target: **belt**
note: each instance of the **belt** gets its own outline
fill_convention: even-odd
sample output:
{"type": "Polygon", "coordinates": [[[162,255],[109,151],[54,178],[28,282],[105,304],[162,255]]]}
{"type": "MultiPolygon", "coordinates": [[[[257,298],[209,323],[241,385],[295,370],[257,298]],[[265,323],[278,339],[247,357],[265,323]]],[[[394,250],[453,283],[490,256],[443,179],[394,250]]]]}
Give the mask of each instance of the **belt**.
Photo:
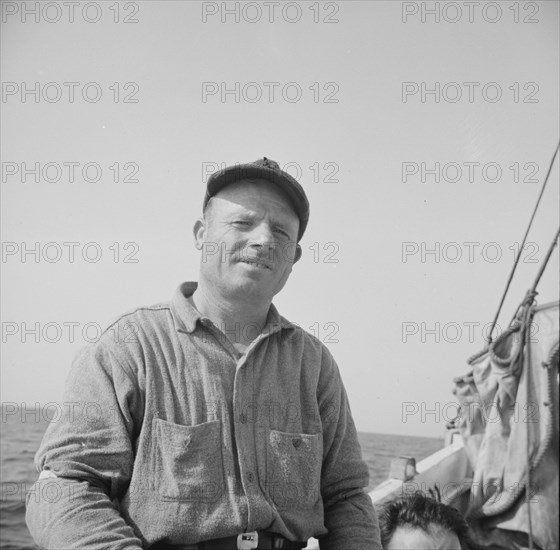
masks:
{"type": "Polygon", "coordinates": [[[254,550],[299,550],[307,546],[307,542],[291,541],[278,534],[265,531],[255,531],[229,537],[200,542],[196,544],[186,545],[157,544],[152,547],[152,550],[254,550]]]}

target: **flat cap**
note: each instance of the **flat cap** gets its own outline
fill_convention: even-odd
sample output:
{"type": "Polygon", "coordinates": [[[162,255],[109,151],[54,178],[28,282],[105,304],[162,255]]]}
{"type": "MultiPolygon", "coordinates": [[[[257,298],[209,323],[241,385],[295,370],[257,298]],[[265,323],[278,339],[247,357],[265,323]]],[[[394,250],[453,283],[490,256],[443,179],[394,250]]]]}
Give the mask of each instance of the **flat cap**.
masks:
{"type": "Polygon", "coordinates": [[[298,235],[298,242],[301,238],[308,224],[310,207],[307,197],[302,187],[296,179],[286,172],[281,170],[277,162],[264,157],[251,163],[230,166],[214,173],[208,178],[206,193],[203,204],[203,211],[211,197],[215,196],[220,190],[233,183],[246,179],[250,180],[261,179],[272,182],[282,190],[289,200],[300,221],[298,235]]]}

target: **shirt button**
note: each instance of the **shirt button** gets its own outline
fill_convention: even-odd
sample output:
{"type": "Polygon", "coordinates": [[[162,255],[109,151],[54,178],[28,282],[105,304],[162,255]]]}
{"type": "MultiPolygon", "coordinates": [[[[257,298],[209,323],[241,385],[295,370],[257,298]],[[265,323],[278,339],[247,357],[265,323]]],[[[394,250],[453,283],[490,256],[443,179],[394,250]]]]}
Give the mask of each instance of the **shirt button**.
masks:
{"type": "Polygon", "coordinates": [[[247,415],[243,413],[240,414],[240,419],[241,423],[245,424],[247,421],[247,415]]]}
{"type": "Polygon", "coordinates": [[[247,475],[247,479],[249,482],[253,482],[254,478],[254,476],[252,472],[248,472],[247,475]]]}

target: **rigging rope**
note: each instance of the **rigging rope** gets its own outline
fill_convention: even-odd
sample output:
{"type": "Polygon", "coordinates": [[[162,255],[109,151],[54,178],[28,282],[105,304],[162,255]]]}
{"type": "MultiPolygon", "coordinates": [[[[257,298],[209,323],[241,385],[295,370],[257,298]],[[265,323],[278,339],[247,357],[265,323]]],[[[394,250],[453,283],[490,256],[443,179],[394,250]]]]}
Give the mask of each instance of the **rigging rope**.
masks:
{"type": "MultiPolygon", "coordinates": [[[[526,500],[528,524],[528,534],[529,550],[534,550],[533,537],[533,532],[531,508],[532,490],[531,467],[531,453],[530,444],[531,430],[529,422],[526,422],[526,484],[525,490],[526,492],[526,500]]],[[[525,342],[527,362],[528,368],[526,370],[526,402],[528,405],[531,401],[531,334],[530,327],[533,318],[532,311],[533,307],[527,307],[524,317],[524,323],[526,327],[525,332],[525,342]]],[[[520,359],[523,363],[523,358],[520,359]]]]}
{"type": "MultiPolygon", "coordinates": [[[[490,345],[492,342],[492,334],[494,330],[512,280],[526,242],[527,237],[533,222],[542,197],[545,189],[557,155],[560,148],[560,141],[554,152],[538,198],[520,247],[509,277],[497,311],[491,326],[487,339],[490,345]]],[[[532,289],[534,291],[542,274],[554,247],[552,247],[544,262],[536,282],[532,289]]],[[[555,243],[558,236],[556,236],[554,242],[555,243]]]]}

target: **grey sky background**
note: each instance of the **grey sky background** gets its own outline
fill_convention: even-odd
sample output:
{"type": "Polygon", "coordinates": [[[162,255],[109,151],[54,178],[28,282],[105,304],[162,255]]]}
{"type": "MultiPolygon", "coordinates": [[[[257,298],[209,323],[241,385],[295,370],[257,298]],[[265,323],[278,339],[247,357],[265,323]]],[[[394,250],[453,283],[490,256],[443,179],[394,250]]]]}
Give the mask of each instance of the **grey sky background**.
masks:
{"type": "MultiPolygon", "coordinates": [[[[484,345],[482,327],[491,321],[559,136],[559,2],[480,2],[470,15],[465,2],[456,2],[462,15],[448,2],[440,2],[440,22],[422,10],[435,8],[435,2],[362,1],[278,3],[271,23],[264,3],[227,2],[240,15],[222,13],[222,2],[169,1],[101,2],[77,5],[72,23],[62,2],[51,2],[49,10],[23,16],[24,2],[2,2],[2,34],[2,341],[1,401],[34,404],[62,401],[62,385],[76,351],[102,327],[128,309],[169,299],[180,282],[197,278],[199,254],[193,246],[192,225],[201,212],[205,178],[213,167],[269,156],[299,178],[311,201],[311,221],[302,243],[304,255],[275,304],[283,315],[318,336],[332,350],[341,370],[359,431],[440,436],[453,411],[452,378],[467,372],[466,358],[484,345]],[[101,167],[99,182],[85,182],[81,170],[89,162],[101,167]],[[41,163],[38,183],[31,174],[22,182],[21,166],[41,163]],[[447,165],[436,182],[433,174],[420,174],[423,163],[426,169],[447,165]],[[86,83],[90,98],[100,89],[100,100],[88,102],[81,97],[86,83]],[[20,94],[40,82],[40,97],[20,94]],[[74,180],[69,182],[67,162],[78,163],[74,180]],[[241,95],[220,97],[222,89],[234,90],[237,82],[241,95]],[[64,82],[77,82],[73,103],[64,82]],[[434,90],[437,82],[441,93],[421,96],[422,86],[434,90]],[[40,257],[21,254],[39,244],[40,257]],[[66,242],[77,242],[73,263],[66,242]],[[23,335],[24,326],[40,333],[23,335]],[[410,93],[403,99],[403,82],[410,93]],[[274,100],[268,95],[274,81],[274,100]]],[[[499,322],[503,329],[537,273],[558,224],[558,166],[557,162],[499,322]]],[[[558,299],[558,254],[556,250],[538,290],[540,303],[558,299]]],[[[96,180],[95,165],[89,166],[88,178],[96,180]]]]}

